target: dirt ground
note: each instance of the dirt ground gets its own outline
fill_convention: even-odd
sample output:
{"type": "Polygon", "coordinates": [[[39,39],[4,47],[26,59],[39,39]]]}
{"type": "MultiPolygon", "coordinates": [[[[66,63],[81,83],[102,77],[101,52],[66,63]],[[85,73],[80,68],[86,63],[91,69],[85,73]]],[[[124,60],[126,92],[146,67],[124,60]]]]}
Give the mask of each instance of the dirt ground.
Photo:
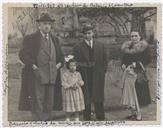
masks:
{"type": "MultiPolygon", "coordinates": [[[[9,86],[8,97],[8,116],[10,121],[16,121],[29,120],[27,121],[33,120],[30,112],[23,111],[19,111],[18,109],[19,97],[21,86],[20,87],[21,77],[21,69],[22,67],[18,58],[18,49],[10,49],[10,51],[7,60],[8,58],[8,76],[9,74],[8,81],[9,86]]],[[[114,64],[113,65],[114,61],[110,61],[108,64],[108,70],[106,74],[105,83],[105,110],[106,120],[124,120],[125,118],[129,113],[129,111],[123,108],[119,103],[121,96],[121,90],[119,85],[118,84],[119,79],[121,75],[121,72],[120,67],[114,64]]],[[[142,113],[143,120],[146,121],[155,121],[156,119],[156,111],[157,105],[155,100],[156,96],[156,69],[154,68],[147,68],[147,74],[150,81],[149,82],[150,91],[153,102],[148,106],[141,109],[142,113]]],[[[65,114],[62,110],[58,112],[53,112],[54,118],[54,120],[64,120],[65,114]]]]}

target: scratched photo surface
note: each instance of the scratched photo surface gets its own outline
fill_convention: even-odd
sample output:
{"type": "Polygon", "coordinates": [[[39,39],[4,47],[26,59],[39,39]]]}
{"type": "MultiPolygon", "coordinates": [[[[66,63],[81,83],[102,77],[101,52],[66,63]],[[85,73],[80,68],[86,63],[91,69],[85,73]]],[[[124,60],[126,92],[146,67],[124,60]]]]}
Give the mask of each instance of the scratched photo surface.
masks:
{"type": "MultiPolygon", "coordinates": [[[[82,25],[86,23],[91,23],[94,27],[94,38],[104,45],[106,51],[107,57],[107,67],[105,76],[104,97],[105,98],[104,103],[105,121],[121,120],[124,121],[132,121],[132,120],[124,118],[130,114],[130,110],[120,104],[122,93],[120,82],[122,77],[123,71],[121,65],[122,61],[121,60],[123,55],[121,52],[121,46],[125,41],[130,39],[130,34],[131,30],[135,28],[140,31],[143,35],[145,40],[148,42],[150,51],[149,53],[150,57],[150,61],[146,67],[146,73],[149,80],[149,88],[151,100],[150,104],[141,108],[142,121],[156,121],[157,119],[157,74],[157,56],[156,54],[158,41],[156,33],[157,19],[157,7],[138,7],[134,8],[130,7],[125,8],[121,7],[115,8],[100,7],[102,8],[91,7],[87,7],[77,8],[73,7],[65,8],[43,8],[21,7],[10,7],[8,10],[8,56],[7,54],[8,65],[8,121],[33,121],[35,120],[30,111],[23,111],[19,110],[19,104],[21,87],[22,75],[22,68],[24,68],[24,64],[20,61],[19,54],[20,49],[23,47],[22,44],[24,38],[28,35],[32,34],[38,30],[38,22],[35,21],[39,18],[41,13],[48,13],[52,19],[55,19],[55,22],[52,22],[52,28],[51,33],[59,39],[59,43],[62,49],[64,56],[68,55],[72,53],[72,48],[83,40],[82,25]]],[[[53,121],[65,121],[66,117],[66,113],[62,110],[57,111],[51,111],[53,121]]],[[[92,104],[91,117],[94,122],[96,117],[93,104],[92,104]]],[[[80,120],[83,121],[83,115],[81,111],[80,116],[80,120]]],[[[61,70],[61,76],[65,70],[65,66],[61,70]]]]}

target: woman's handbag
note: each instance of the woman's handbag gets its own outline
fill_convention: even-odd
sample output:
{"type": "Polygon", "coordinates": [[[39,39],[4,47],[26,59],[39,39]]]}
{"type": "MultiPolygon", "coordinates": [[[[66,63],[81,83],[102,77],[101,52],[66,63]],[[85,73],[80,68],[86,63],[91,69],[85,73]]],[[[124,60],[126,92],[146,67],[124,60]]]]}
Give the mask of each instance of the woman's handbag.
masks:
{"type": "Polygon", "coordinates": [[[142,63],[140,61],[139,63],[142,69],[142,71],[137,73],[137,79],[135,83],[135,86],[136,90],[139,103],[140,106],[144,106],[149,104],[151,103],[151,99],[150,94],[149,85],[148,83],[149,81],[147,77],[145,69],[142,63]]]}
{"type": "Polygon", "coordinates": [[[139,63],[142,69],[142,71],[137,73],[137,83],[141,84],[144,83],[148,83],[149,80],[148,79],[146,73],[146,71],[142,63],[140,61],[139,63]]]}
{"type": "Polygon", "coordinates": [[[142,71],[137,73],[137,78],[136,82],[139,84],[149,83],[147,82],[149,81],[146,75],[146,72],[142,71]]]}

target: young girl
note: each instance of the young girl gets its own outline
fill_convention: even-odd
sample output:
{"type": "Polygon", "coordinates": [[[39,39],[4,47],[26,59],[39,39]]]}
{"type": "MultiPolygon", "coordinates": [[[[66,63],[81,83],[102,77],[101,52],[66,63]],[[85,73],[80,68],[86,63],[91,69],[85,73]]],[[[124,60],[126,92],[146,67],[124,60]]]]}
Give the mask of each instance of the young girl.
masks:
{"type": "Polygon", "coordinates": [[[63,75],[62,78],[62,85],[64,89],[64,93],[65,97],[64,98],[65,100],[64,105],[63,107],[66,113],[66,121],[70,121],[70,115],[73,113],[75,113],[75,121],[79,121],[79,112],[84,110],[85,108],[83,93],[81,87],[82,85],[83,87],[84,83],[79,72],[76,71],[76,63],[72,56],[68,56],[68,58],[66,58],[66,65],[67,69],[63,75]]]}

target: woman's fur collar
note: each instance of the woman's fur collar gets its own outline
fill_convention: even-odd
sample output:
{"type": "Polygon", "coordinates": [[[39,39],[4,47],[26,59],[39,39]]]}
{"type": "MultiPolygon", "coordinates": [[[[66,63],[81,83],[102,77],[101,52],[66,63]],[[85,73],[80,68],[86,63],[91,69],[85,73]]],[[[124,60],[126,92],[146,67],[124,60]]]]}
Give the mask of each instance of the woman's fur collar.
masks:
{"type": "Polygon", "coordinates": [[[131,46],[133,42],[132,41],[128,41],[124,42],[121,48],[122,52],[125,53],[131,54],[140,53],[144,51],[148,46],[148,43],[144,40],[142,40],[137,43],[132,45],[134,46],[131,48],[129,47],[131,46]]]}

